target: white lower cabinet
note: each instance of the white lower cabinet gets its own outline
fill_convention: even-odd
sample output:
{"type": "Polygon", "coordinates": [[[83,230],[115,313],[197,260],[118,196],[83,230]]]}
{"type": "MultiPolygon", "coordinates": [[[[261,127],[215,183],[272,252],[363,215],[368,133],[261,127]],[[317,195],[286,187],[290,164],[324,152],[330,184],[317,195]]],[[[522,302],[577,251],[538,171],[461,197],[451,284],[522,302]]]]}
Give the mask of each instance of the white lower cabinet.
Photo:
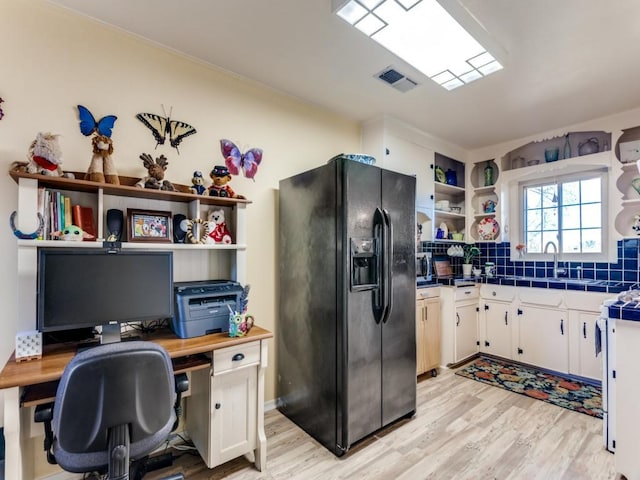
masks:
{"type": "Polygon", "coordinates": [[[482,285],[480,292],[481,296],[479,318],[479,337],[480,343],[479,347],[481,352],[506,358],[513,359],[512,344],[513,327],[512,306],[517,291],[515,287],[494,285],[482,285]]]}
{"type": "Polygon", "coordinates": [[[569,343],[568,339],[569,331],[567,311],[563,309],[541,307],[524,304],[520,304],[516,310],[517,315],[518,341],[517,349],[518,357],[514,360],[548,369],[568,374],[569,354],[569,343]]]}
{"type": "Polygon", "coordinates": [[[480,310],[480,351],[486,353],[502,357],[511,359],[511,338],[512,332],[511,303],[499,302],[487,300],[482,300],[480,310]]]}
{"type": "Polygon", "coordinates": [[[602,357],[595,354],[595,325],[602,302],[611,297],[611,294],[596,292],[584,292],[485,284],[480,287],[441,288],[442,310],[442,360],[444,365],[457,363],[479,352],[517,361],[546,369],[596,380],[602,380],[602,357]]]}
{"type": "Polygon", "coordinates": [[[569,373],[579,376],[593,379],[602,380],[602,359],[600,355],[596,356],[595,345],[595,326],[599,313],[579,311],[569,311],[569,323],[571,344],[570,345],[570,352],[569,373]]]}
{"type": "Polygon", "coordinates": [[[442,325],[442,340],[441,345],[442,361],[444,365],[456,364],[478,353],[478,305],[479,289],[476,285],[461,287],[441,287],[442,325]]]}
{"type": "Polygon", "coordinates": [[[264,446],[259,434],[262,424],[260,417],[263,413],[261,385],[259,384],[263,359],[266,359],[266,352],[261,352],[261,342],[252,342],[213,351],[213,362],[211,370],[192,371],[194,388],[187,400],[187,431],[208,467],[212,468],[236,457],[255,451],[256,466],[261,470],[265,457],[259,452],[264,446]],[[210,381],[206,381],[206,376],[210,376],[210,381]]]}
{"type": "Polygon", "coordinates": [[[457,305],[455,315],[455,333],[454,362],[459,362],[477,353],[478,351],[478,309],[476,301],[472,302],[474,303],[457,305]]]}

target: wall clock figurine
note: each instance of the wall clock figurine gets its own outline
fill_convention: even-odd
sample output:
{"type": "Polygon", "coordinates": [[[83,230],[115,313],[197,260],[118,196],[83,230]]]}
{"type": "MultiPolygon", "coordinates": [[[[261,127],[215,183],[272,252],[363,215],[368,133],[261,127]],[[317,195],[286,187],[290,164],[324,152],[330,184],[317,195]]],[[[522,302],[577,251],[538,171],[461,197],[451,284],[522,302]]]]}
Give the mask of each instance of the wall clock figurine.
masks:
{"type": "Polygon", "coordinates": [[[171,147],[175,148],[179,153],[178,146],[184,138],[193,134],[197,133],[196,129],[192,126],[182,121],[171,120],[172,106],[167,117],[163,104],[162,107],[164,117],[156,114],[148,113],[139,113],[135,117],[142,122],[146,127],[150,129],[156,141],[156,149],[159,144],[164,144],[168,135],[171,147]]]}
{"type": "Polygon", "coordinates": [[[232,141],[225,139],[220,140],[222,154],[225,159],[226,166],[232,175],[238,175],[241,168],[242,169],[244,176],[253,180],[256,174],[263,155],[263,150],[259,148],[251,148],[242,154],[240,150],[232,141]]]}

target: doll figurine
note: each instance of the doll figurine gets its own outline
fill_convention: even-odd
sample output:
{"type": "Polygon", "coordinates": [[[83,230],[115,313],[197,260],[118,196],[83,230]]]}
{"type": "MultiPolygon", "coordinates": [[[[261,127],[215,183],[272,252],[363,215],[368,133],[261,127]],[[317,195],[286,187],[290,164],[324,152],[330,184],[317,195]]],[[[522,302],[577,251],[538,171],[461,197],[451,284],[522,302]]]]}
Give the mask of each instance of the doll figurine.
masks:
{"type": "Polygon", "coordinates": [[[209,196],[213,196],[222,197],[244,199],[244,197],[236,194],[228,184],[233,179],[226,166],[215,166],[210,173],[210,177],[214,183],[209,188],[209,196]]]}

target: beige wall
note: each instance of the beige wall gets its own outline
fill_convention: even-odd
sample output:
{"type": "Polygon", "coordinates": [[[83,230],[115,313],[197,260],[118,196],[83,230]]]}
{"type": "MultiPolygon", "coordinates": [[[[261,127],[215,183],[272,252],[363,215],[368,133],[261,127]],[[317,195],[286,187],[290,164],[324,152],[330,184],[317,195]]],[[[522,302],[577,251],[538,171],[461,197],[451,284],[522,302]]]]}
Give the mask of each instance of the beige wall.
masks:
{"type": "MultiPolygon", "coordinates": [[[[84,104],[99,118],[110,113],[118,116],[113,135],[115,149],[114,158],[120,174],[140,177],[146,173],[138,156],[143,152],[165,154],[169,161],[167,179],[189,185],[193,170],[209,171],[223,160],[219,148],[219,138],[230,138],[242,148],[259,147],[264,148],[264,157],[255,182],[236,177],[230,185],[253,202],[248,209],[248,281],[251,285],[250,308],[260,325],[277,333],[276,198],[279,179],[321,164],[337,153],[359,151],[360,131],[357,123],[259,85],[184,58],[116,30],[37,0],[27,2],[0,0],[0,95],[5,116],[0,122],[0,167],[7,171],[13,161],[24,159],[27,147],[39,130],[62,134],[64,169],[84,171],[90,160],[90,141],[79,132],[76,104],[84,104]],[[173,107],[173,118],[192,124],[199,131],[180,144],[180,155],[166,144],[154,151],[155,142],[151,134],[134,116],[141,112],[161,113],[161,104],[173,107]]],[[[0,343],[0,363],[4,363],[13,350],[15,332],[35,328],[35,318],[16,318],[16,242],[8,226],[9,215],[17,208],[17,185],[7,174],[0,176],[0,217],[5,225],[0,230],[1,272],[0,287],[2,307],[0,343]]],[[[274,399],[274,356],[272,347],[267,375],[266,400],[274,399]]]]}

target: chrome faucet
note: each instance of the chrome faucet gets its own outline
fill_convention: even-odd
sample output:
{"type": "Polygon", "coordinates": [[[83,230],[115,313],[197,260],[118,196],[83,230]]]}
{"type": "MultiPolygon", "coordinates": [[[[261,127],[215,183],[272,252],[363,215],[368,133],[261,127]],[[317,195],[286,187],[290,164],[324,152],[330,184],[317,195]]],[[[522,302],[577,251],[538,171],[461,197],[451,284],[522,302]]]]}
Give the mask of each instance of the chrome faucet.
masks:
{"type": "Polygon", "coordinates": [[[557,247],[555,243],[551,241],[548,241],[544,248],[544,254],[548,253],[549,248],[550,244],[553,248],[553,278],[558,278],[559,275],[562,274],[564,275],[566,273],[565,268],[558,267],[558,251],[557,247]]]}

